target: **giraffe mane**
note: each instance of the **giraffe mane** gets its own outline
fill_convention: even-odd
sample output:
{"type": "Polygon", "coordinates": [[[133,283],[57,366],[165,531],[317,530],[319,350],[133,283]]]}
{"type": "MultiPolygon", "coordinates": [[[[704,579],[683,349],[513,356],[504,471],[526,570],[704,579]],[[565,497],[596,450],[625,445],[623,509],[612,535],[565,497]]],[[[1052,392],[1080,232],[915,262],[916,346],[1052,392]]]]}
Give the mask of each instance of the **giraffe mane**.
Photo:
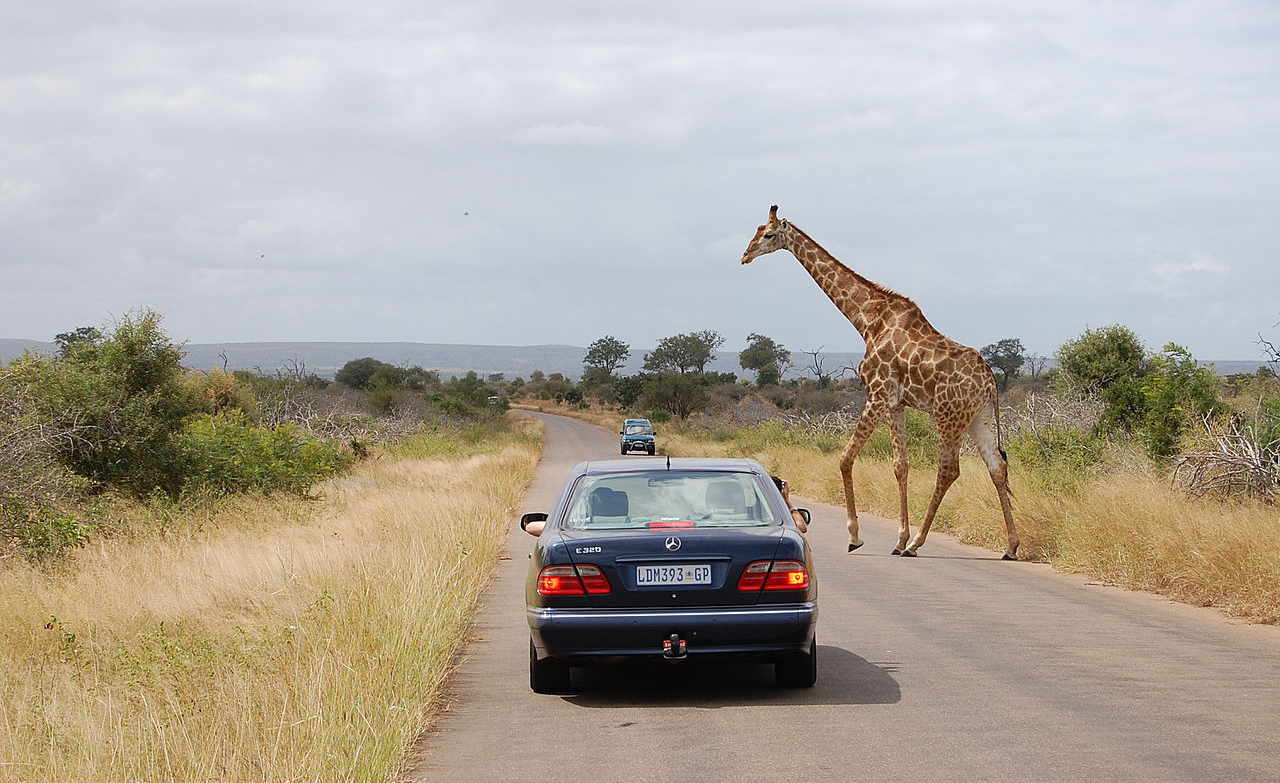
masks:
{"type": "Polygon", "coordinates": [[[871,280],[861,275],[846,265],[798,226],[788,221],[789,226],[825,253],[836,264],[848,272],[861,283],[878,292],[892,298],[903,300],[913,305],[918,306],[911,298],[893,289],[871,280]]]}

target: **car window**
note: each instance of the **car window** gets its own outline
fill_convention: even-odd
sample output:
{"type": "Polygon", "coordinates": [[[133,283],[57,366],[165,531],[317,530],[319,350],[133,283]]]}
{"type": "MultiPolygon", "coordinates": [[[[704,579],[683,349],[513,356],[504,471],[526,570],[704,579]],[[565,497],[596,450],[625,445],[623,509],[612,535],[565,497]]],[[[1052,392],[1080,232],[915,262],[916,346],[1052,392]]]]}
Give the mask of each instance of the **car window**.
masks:
{"type": "Polygon", "coordinates": [[[776,520],[760,492],[754,474],[737,472],[661,470],[586,477],[579,481],[569,502],[565,527],[580,529],[644,529],[674,527],[736,527],[774,524],[776,520]]]}
{"type": "Polygon", "coordinates": [[[647,425],[629,425],[625,428],[626,434],[636,435],[641,434],[652,434],[652,428],[647,425]]]}

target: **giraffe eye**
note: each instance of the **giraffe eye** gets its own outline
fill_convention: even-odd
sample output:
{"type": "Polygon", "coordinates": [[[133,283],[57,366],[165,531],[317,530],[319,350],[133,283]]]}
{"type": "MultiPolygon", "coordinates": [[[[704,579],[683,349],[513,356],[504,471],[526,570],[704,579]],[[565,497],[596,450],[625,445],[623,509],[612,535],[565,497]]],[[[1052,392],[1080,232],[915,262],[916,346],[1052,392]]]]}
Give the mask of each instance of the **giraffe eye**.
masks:
{"type": "Polygon", "coordinates": [[[762,238],[770,239],[774,237],[776,233],[770,232],[772,233],[765,233],[762,238]]]}

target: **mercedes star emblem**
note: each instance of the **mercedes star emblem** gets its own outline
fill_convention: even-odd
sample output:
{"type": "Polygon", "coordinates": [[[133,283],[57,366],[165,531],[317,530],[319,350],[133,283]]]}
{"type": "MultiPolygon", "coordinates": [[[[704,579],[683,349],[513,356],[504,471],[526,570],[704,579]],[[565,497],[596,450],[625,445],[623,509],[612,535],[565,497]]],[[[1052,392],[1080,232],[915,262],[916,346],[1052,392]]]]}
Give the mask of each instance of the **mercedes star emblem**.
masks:
{"type": "Polygon", "coordinates": [[[665,539],[664,546],[669,551],[675,551],[680,549],[682,544],[681,539],[675,536],[670,536],[665,539]]]}

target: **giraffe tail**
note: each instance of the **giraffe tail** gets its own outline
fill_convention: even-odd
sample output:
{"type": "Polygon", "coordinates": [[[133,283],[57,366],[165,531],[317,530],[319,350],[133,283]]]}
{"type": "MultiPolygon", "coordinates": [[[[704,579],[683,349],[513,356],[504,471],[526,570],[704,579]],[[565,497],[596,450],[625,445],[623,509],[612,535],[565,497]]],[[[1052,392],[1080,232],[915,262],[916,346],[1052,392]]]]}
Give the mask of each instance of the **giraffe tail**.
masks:
{"type": "Polygon", "coordinates": [[[1012,489],[1008,484],[1007,477],[1008,462],[1009,462],[1007,454],[1002,445],[1002,429],[1000,423],[999,391],[997,386],[993,399],[994,416],[997,442],[997,449],[1005,464],[1006,472],[1006,490],[1011,498],[1014,496],[1012,489]]]}

